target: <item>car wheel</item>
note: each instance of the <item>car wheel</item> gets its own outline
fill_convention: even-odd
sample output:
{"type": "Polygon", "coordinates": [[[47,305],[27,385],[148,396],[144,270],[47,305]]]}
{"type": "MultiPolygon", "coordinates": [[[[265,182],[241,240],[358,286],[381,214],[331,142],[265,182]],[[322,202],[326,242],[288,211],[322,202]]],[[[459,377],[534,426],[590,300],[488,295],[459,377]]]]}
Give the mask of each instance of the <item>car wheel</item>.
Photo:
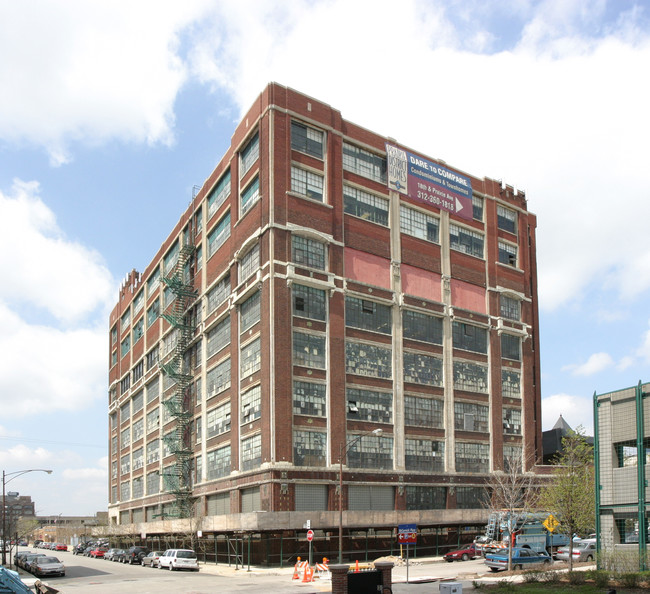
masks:
{"type": "Polygon", "coordinates": [[[462,560],[464,561],[468,561],[469,559],[469,555],[467,554],[463,554],[462,556],[462,560]]]}
{"type": "Polygon", "coordinates": [[[445,561],[449,563],[453,562],[453,559],[447,558],[449,559],[445,559],[445,561]]]}
{"type": "Polygon", "coordinates": [[[490,567],[491,572],[495,572],[499,571],[499,569],[495,567],[490,567]]]}
{"type": "Polygon", "coordinates": [[[521,564],[516,564],[515,566],[514,564],[514,569],[517,570],[522,570],[523,568],[521,564]]]}
{"type": "Polygon", "coordinates": [[[593,559],[592,555],[588,555],[586,559],[587,562],[589,562],[593,561],[593,559]]]}
{"type": "Polygon", "coordinates": [[[162,567],[160,563],[157,564],[157,569],[162,569],[162,567]]]}
{"type": "Polygon", "coordinates": [[[170,571],[174,571],[174,568],[172,563],[170,563],[169,568],[170,571]]]}

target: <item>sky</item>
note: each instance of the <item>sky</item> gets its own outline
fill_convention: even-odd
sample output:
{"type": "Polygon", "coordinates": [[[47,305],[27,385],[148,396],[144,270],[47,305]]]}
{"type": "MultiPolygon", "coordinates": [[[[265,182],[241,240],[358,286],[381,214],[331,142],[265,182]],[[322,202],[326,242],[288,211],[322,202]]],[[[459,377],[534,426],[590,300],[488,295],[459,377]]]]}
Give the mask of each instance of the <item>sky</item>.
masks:
{"type": "Polygon", "coordinates": [[[592,395],[650,381],[650,242],[646,231],[650,217],[650,112],[650,0],[183,0],[0,0],[0,411],[0,467],[8,473],[29,469],[54,470],[7,476],[7,489],[33,496],[37,514],[90,515],[107,508],[107,422],[108,314],[117,301],[119,284],[131,269],[143,270],[228,147],[236,124],[268,82],[275,81],[331,104],[346,119],[478,177],[496,178],[526,192],[529,209],[537,215],[543,430],[553,426],[561,413],[569,425],[593,432],[592,395]]]}

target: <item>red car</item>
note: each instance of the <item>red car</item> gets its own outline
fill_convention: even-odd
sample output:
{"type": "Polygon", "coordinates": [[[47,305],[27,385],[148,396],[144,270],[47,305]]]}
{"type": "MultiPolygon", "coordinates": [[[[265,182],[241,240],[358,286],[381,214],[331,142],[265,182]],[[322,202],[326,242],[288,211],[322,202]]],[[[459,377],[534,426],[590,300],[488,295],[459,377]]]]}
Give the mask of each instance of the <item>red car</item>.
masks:
{"type": "Polygon", "coordinates": [[[58,551],[67,551],[68,549],[67,545],[66,545],[62,543],[57,543],[55,547],[55,550],[58,551]]]}
{"type": "Polygon", "coordinates": [[[90,557],[99,558],[103,558],[106,551],[106,549],[99,547],[98,547],[90,551],[90,557]]]}
{"type": "Polygon", "coordinates": [[[464,546],[459,549],[451,551],[447,553],[443,556],[443,559],[448,562],[452,562],[456,560],[461,560],[465,561],[476,558],[481,556],[480,551],[476,548],[474,543],[464,546]]]}

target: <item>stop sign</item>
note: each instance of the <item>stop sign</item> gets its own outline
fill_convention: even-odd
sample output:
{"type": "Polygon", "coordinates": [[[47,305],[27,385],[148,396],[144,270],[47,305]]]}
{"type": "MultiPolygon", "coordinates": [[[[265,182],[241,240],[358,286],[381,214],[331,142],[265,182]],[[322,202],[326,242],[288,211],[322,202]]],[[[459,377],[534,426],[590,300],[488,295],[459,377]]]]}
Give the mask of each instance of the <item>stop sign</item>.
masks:
{"type": "Polygon", "coordinates": [[[314,534],[313,530],[308,530],[307,533],[307,540],[311,542],[313,540],[314,534]]]}

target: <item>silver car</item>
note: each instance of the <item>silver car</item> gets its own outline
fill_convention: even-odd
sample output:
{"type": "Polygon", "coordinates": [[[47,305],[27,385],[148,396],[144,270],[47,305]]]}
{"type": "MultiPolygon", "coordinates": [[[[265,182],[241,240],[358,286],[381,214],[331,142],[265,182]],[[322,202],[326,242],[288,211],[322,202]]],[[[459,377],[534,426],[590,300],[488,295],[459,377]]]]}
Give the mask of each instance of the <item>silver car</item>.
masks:
{"type": "Polygon", "coordinates": [[[65,576],[65,565],[56,557],[47,556],[43,557],[39,557],[32,561],[31,567],[31,571],[34,575],[39,577],[56,575],[61,576],[65,576]]]}
{"type": "MultiPolygon", "coordinates": [[[[596,539],[587,539],[573,542],[572,556],[574,562],[589,562],[594,560],[596,553],[596,539]]],[[[569,557],[569,546],[564,546],[557,550],[556,557],[559,560],[568,561],[569,557]]]]}

